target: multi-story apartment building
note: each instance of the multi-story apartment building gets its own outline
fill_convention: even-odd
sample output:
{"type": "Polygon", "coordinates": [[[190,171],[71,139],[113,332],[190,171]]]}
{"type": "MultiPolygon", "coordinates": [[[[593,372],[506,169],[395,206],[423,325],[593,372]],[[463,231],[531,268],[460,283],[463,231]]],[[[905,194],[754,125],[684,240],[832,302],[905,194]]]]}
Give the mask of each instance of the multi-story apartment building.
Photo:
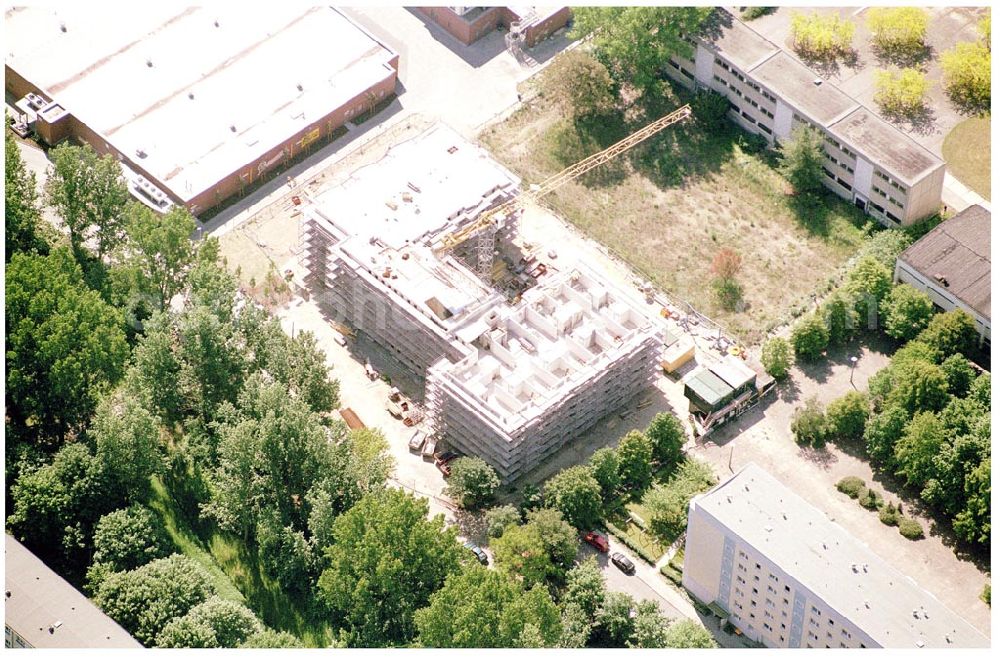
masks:
{"type": "Polygon", "coordinates": [[[964,310],[973,317],[983,345],[988,349],[990,345],[991,319],[991,236],[991,213],[981,206],[973,205],[933,229],[898,256],[895,268],[895,281],[905,283],[926,293],[939,310],[948,311],[957,308],[964,310]]]}
{"type": "Polygon", "coordinates": [[[710,606],[751,639],[769,647],[808,648],[989,648],[989,639],[850,534],[758,466],[749,464],[707,493],[694,498],[690,504],[682,584],[698,600],[710,606]]]}
{"type": "Polygon", "coordinates": [[[813,70],[733,16],[728,13],[712,35],[688,40],[695,52],[691,60],[677,55],[669,60],[666,73],[691,89],[711,89],[726,96],[730,104],[730,118],[745,130],[764,136],[771,144],[788,139],[796,127],[808,124],[825,135],[826,184],[832,191],[861,208],[887,226],[906,226],[939,211],[945,171],[943,161],[818,75],[813,70]]]}
{"type": "MultiPolygon", "coordinates": [[[[393,147],[384,158],[353,173],[342,185],[308,198],[303,207],[303,262],[310,272],[306,280],[322,309],[379,343],[425,388],[429,429],[459,451],[480,456],[508,483],[601,419],[619,408],[653,380],[662,339],[661,329],[625,294],[584,266],[560,262],[558,273],[511,259],[513,273],[501,259],[494,260],[494,271],[506,271],[504,278],[530,287],[508,298],[472,271],[460,256],[435,249],[441,236],[473,221],[483,212],[515,196],[520,181],[479,148],[440,124],[410,141],[393,147]]],[[[505,245],[516,230],[517,214],[501,217],[505,245]]]]}
{"type": "Polygon", "coordinates": [[[5,537],[5,648],[142,648],[141,644],[64,579],[54,572],[10,534],[5,537]]]}

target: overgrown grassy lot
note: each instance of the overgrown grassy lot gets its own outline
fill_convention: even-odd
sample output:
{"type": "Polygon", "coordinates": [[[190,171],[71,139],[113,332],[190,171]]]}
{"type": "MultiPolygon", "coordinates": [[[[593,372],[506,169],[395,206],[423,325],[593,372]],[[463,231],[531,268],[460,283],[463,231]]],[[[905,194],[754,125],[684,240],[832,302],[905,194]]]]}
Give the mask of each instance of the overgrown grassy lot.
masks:
{"type": "Polygon", "coordinates": [[[987,200],[991,200],[991,163],[990,159],[991,147],[990,116],[969,118],[957,125],[946,137],[942,147],[942,153],[949,169],[956,178],[982,196],[987,200]]]}
{"type": "MultiPolygon", "coordinates": [[[[624,155],[547,196],[543,202],[629,263],[644,276],[672,294],[686,300],[747,342],[758,342],[768,329],[782,323],[791,309],[808,307],[810,297],[858,249],[865,237],[869,221],[851,206],[827,193],[817,206],[805,206],[790,194],[785,180],[775,170],[775,154],[764,153],[736,126],[707,130],[691,118],[671,127],[624,155]],[[742,255],[743,267],[737,278],[744,290],[745,308],[725,312],[716,301],[711,286],[711,259],[722,247],[730,247],[742,255]]],[[[539,182],[570,164],[609,145],[690,100],[690,93],[664,85],[662,93],[610,118],[575,123],[559,115],[559,110],[540,96],[500,124],[485,129],[479,140],[501,161],[530,183],[539,182]]]]}

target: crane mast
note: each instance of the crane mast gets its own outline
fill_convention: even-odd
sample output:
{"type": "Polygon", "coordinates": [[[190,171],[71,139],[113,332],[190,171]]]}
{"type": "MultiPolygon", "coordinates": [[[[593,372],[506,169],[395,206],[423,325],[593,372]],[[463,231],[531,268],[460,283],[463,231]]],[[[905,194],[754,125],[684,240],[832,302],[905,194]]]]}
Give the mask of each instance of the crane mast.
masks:
{"type": "Polygon", "coordinates": [[[607,162],[668,127],[690,116],[691,110],[689,105],[685,105],[653,122],[611,146],[572,165],[519,195],[483,213],[472,223],[441,236],[434,248],[437,253],[451,250],[478,234],[477,254],[479,275],[485,279],[492,265],[494,233],[497,219],[518,210],[527,204],[535,201],[568,182],[607,162]]]}

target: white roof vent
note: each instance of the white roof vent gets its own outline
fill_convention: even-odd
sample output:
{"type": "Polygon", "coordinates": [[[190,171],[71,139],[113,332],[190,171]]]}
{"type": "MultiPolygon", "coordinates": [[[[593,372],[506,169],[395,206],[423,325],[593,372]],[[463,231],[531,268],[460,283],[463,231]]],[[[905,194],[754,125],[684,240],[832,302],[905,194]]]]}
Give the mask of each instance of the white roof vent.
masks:
{"type": "Polygon", "coordinates": [[[818,77],[813,80],[813,84],[816,86],[820,86],[823,82],[824,81],[820,78],[818,77]]]}
{"type": "Polygon", "coordinates": [[[919,648],[923,648],[925,644],[924,640],[922,639],[918,639],[916,642],[916,646],[919,648]]]}
{"type": "Polygon", "coordinates": [[[145,63],[147,67],[151,68],[153,67],[153,63],[151,59],[152,58],[147,58],[145,63]]]}
{"type": "Polygon", "coordinates": [[[66,23],[61,22],[59,25],[59,28],[61,32],[65,33],[67,32],[67,28],[65,24],[66,23]]]}

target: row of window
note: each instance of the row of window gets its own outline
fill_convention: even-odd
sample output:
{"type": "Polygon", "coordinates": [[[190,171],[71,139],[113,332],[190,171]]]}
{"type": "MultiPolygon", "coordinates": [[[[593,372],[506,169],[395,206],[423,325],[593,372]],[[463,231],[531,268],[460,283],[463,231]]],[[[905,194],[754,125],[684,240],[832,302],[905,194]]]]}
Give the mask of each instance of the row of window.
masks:
{"type": "Polygon", "coordinates": [[[887,175],[879,171],[874,171],[875,176],[885,181],[891,186],[905,195],[907,191],[906,187],[898,183],[887,175]]]}
{"type": "Polygon", "coordinates": [[[839,165],[843,169],[849,173],[853,175],[854,173],[854,169],[844,162],[840,162],[837,158],[824,151],[825,157],[835,164],[839,165]]]}

